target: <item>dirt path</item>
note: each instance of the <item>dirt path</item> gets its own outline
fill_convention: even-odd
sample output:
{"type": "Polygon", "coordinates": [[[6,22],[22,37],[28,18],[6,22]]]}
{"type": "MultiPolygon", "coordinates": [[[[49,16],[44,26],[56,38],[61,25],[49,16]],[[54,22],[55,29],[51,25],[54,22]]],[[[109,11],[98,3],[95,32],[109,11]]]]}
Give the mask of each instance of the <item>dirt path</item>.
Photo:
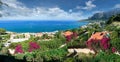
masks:
{"type": "Polygon", "coordinates": [[[69,54],[70,53],[73,53],[75,51],[78,53],[83,53],[87,54],[91,53],[94,54],[94,51],[91,50],[87,48],[81,48],[75,49],[76,48],[72,49],[68,49],[69,54]]]}

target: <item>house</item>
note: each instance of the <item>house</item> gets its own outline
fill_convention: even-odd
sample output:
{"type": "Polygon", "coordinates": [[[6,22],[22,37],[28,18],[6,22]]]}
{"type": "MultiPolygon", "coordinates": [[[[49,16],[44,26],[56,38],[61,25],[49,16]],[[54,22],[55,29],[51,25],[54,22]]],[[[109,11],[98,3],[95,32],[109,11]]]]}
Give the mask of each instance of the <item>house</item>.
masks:
{"type": "Polygon", "coordinates": [[[109,33],[105,31],[103,32],[97,32],[93,33],[89,39],[88,40],[92,39],[97,41],[98,39],[98,41],[102,39],[103,39],[104,36],[109,35],[109,33]]]}
{"type": "Polygon", "coordinates": [[[67,31],[63,33],[64,36],[68,36],[73,34],[73,32],[69,31],[67,31]]]}
{"type": "Polygon", "coordinates": [[[36,32],[35,37],[39,37],[43,36],[43,33],[37,33],[36,32]]]}

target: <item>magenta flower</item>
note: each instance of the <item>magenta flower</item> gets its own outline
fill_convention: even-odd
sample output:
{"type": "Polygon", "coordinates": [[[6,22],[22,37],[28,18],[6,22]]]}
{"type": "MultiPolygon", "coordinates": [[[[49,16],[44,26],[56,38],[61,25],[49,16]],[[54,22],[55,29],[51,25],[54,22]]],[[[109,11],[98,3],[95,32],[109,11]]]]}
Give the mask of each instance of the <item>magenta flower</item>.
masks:
{"type": "Polygon", "coordinates": [[[100,43],[101,47],[105,50],[109,48],[110,47],[109,42],[110,39],[105,37],[105,38],[102,39],[100,43]]]}
{"type": "Polygon", "coordinates": [[[15,53],[23,53],[23,50],[21,45],[19,45],[21,44],[17,45],[15,49],[15,53]]]}
{"type": "Polygon", "coordinates": [[[71,41],[72,39],[72,35],[67,36],[65,37],[67,42],[71,41]]]}
{"type": "Polygon", "coordinates": [[[93,49],[92,46],[94,40],[93,39],[89,39],[86,43],[87,47],[91,49],[92,50],[93,49]]]}
{"type": "Polygon", "coordinates": [[[40,48],[40,46],[35,42],[29,42],[29,52],[33,52],[32,51],[40,48]]]}
{"type": "Polygon", "coordinates": [[[112,47],[112,53],[116,52],[116,48],[114,47],[112,47]]]}

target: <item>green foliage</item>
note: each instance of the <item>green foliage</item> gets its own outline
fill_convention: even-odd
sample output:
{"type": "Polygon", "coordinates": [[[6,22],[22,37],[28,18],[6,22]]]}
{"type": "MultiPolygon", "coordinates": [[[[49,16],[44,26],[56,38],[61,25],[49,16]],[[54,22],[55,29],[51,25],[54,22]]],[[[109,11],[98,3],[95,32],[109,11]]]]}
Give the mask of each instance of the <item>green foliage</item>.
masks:
{"type": "Polygon", "coordinates": [[[22,42],[21,44],[24,51],[28,51],[29,45],[29,41],[24,41],[26,42],[22,42]]]}
{"type": "Polygon", "coordinates": [[[115,38],[111,40],[111,45],[117,48],[117,50],[119,50],[120,52],[120,38],[115,38]]]}
{"type": "Polygon", "coordinates": [[[49,38],[48,34],[43,34],[41,38],[44,39],[49,39],[49,38]]]}
{"type": "Polygon", "coordinates": [[[76,62],[93,62],[93,58],[94,59],[92,54],[79,53],[77,57],[76,58],[76,62]]]}
{"type": "Polygon", "coordinates": [[[111,40],[115,40],[113,39],[118,38],[118,33],[116,31],[112,31],[112,33],[110,35],[111,40]]]}
{"type": "Polygon", "coordinates": [[[111,25],[107,25],[104,29],[108,31],[115,31],[116,27],[117,26],[111,25]]]}
{"type": "Polygon", "coordinates": [[[60,47],[58,46],[62,46],[60,45],[64,44],[65,41],[62,41],[58,39],[54,39],[54,40],[47,41],[43,41],[39,42],[41,49],[40,48],[41,52],[43,49],[43,51],[51,49],[56,49],[60,47]]]}
{"type": "Polygon", "coordinates": [[[51,50],[44,52],[40,53],[42,52],[40,52],[36,54],[41,55],[42,58],[43,56],[44,61],[52,61],[50,60],[54,61],[57,60],[58,61],[62,61],[65,56],[66,56],[67,52],[66,48],[62,48],[64,49],[57,49],[51,50]]]}
{"type": "Polygon", "coordinates": [[[120,56],[119,55],[113,54],[112,53],[110,54],[111,53],[99,52],[99,54],[94,58],[92,62],[120,62],[120,58],[119,60],[120,56]]]}
{"type": "Polygon", "coordinates": [[[16,54],[15,57],[15,59],[23,60],[24,58],[24,54],[16,54]]]}
{"type": "Polygon", "coordinates": [[[110,24],[115,21],[120,22],[120,14],[116,15],[115,17],[115,15],[111,16],[107,22],[106,23],[106,24],[110,24]]]}
{"type": "Polygon", "coordinates": [[[9,54],[8,53],[8,48],[4,47],[3,46],[0,52],[0,54],[5,55],[9,54]]]}
{"type": "Polygon", "coordinates": [[[114,14],[113,17],[112,15],[106,23],[107,24],[111,24],[113,21],[115,17],[114,14]]]}
{"type": "Polygon", "coordinates": [[[18,43],[12,43],[8,46],[10,47],[8,48],[15,49],[15,47],[16,47],[18,43]]]}
{"type": "Polygon", "coordinates": [[[76,62],[75,58],[66,58],[68,59],[64,60],[64,62],[76,62]]]}
{"type": "Polygon", "coordinates": [[[120,14],[118,14],[118,16],[117,14],[113,20],[115,21],[119,21],[120,23],[120,14]]]}
{"type": "Polygon", "coordinates": [[[72,47],[72,48],[76,47],[79,48],[77,47],[81,48],[85,48],[86,47],[85,42],[87,39],[87,35],[86,37],[84,36],[82,37],[78,37],[77,39],[73,40],[67,44],[68,47],[72,47]]]}
{"type": "Polygon", "coordinates": [[[54,34],[55,39],[56,38],[59,39],[63,39],[65,37],[63,36],[61,31],[57,32],[54,34]]]}
{"type": "Polygon", "coordinates": [[[5,29],[1,28],[0,29],[0,33],[5,33],[7,31],[5,29]]]}
{"type": "Polygon", "coordinates": [[[1,42],[0,44],[0,52],[2,49],[3,44],[1,42]]]}
{"type": "Polygon", "coordinates": [[[30,53],[32,52],[26,52],[25,55],[26,60],[28,61],[32,61],[35,57],[35,56],[34,52],[30,53]]]}

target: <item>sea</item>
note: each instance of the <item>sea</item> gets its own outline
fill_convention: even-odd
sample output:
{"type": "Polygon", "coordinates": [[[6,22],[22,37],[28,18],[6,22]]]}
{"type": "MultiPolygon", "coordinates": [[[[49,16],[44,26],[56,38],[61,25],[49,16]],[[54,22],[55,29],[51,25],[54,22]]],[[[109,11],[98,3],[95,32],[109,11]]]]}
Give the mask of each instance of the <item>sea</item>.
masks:
{"type": "Polygon", "coordinates": [[[0,21],[0,28],[3,28],[7,30],[8,31],[16,32],[21,33],[29,32],[33,33],[42,32],[50,32],[62,30],[66,30],[71,29],[78,28],[89,23],[90,22],[80,21],[45,21],[47,20],[43,21],[45,20],[40,21],[36,21],[32,20],[28,21],[22,21],[24,20],[20,21],[0,21]]]}

